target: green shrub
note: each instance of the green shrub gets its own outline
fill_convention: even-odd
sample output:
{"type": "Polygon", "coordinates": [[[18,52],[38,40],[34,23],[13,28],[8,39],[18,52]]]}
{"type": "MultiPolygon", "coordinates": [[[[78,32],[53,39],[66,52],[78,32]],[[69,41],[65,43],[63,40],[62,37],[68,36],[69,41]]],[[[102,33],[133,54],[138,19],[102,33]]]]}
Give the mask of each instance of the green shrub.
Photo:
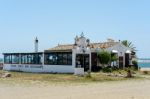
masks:
{"type": "Polygon", "coordinates": [[[132,61],[133,67],[136,71],[138,68],[138,62],[136,61],[132,61]]]}
{"type": "Polygon", "coordinates": [[[112,71],[118,71],[120,69],[118,67],[114,66],[113,68],[112,66],[112,71]]]}
{"type": "Polygon", "coordinates": [[[85,74],[86,79],[87,78],[92,78],[91,73],[88,69],[86,76],[85,74]]]}
{"type": "Polygon", "coordinates": [[[105,64],[106,65],[110,62],[111,58],[111,54],[108,52],[104,50],[102,52],[101,50],[98,54],[98,58],[100,62],[103,66],[103,68],[105,64]]]}
{"type": "Polygon", "coordinates": [[[110,67],[103,67],[102,70],[104,73],[111,73],[112,72],[112,68],[110,67]]]}

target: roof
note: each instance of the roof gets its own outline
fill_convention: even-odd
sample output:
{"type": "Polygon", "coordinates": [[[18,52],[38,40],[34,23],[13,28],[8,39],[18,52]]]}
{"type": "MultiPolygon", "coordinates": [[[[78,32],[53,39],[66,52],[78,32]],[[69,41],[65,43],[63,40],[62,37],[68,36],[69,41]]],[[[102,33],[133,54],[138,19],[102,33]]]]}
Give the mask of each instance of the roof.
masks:
{"type": "MultiPolygon", "coordinates": [[[[74,44],[71,44],[61,45],[60,44],[55,47],[51,48],[47,50],[45,50],[45,52],[52,51],[72,51],[72,50],[74,46],[74,44]]],[[[96,49],[97,48],[108,48],[113,46],[119,43],[120,42],[106,42],[102,43],[92,43],[90,44],[90,48],[96,49]]]]}
{"type": "Polygon", "coordinates": [[[121,43],[119,43],[111,47],[107,48],[107,51],[111,51],[115,50],[121,52],[127,53],[128,52],[129,54],[129,50],[131,53],[132,49],[130,48],[125,46],[121,43]]]}
{"type": "Polygon", "coordinates": [[[21,53],[23,52],[19,53],[3,53],[3,55],[7,55],[8,54],[8,55],[13,54],[42,54],[44,52],[31,52],[21,53]]]}
{"type": "Polygon", "coordinates": [[[59,44],[58,46],[51,48],[47,50],[45,50],[45,52],[50,51],[72,51],[74,45],[72,44],[61,45],[59,44]]]}
{"type": "Polygon", "coordinates": [[[93,49],[100,48],[102,49],[103,48],[108,48],[113,46],[119,43],[117,42],[105,42],[103,43],[92,43],[90,44],[90,48],[95,48],[93,49]]]}

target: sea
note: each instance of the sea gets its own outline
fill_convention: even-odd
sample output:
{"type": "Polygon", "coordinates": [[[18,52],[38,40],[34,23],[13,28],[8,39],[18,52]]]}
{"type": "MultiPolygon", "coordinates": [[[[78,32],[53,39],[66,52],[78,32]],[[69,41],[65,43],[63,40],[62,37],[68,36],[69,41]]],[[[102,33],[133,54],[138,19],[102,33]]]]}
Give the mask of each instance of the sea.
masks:
{"type": "Polygon", "coordinates": [[[0,58],[0,63],[3,62],[3,58],[0,58]]]}
{"type": "Polygon", "coordinates": [[[150,58],[141,58],[143,59],[138,59],[138,66],[142,68],[150,68],[150,58]]]}

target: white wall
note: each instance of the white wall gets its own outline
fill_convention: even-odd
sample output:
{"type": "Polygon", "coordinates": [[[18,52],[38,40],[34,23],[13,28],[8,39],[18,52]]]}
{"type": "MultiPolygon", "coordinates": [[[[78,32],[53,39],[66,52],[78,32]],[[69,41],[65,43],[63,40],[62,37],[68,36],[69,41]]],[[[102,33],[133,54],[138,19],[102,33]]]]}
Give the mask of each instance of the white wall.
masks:
{"type": "Polygon", "coordinates": [[[88,54],[89,56],[89,68],[91,71],[91,51],[89,47],[88,46],[90,41],[87,40],[89,39],[86,39],[82,34],[81,37],[78,38],[78,36],[75,40],[76,44],[77,44],[74,48],[73,50],[72,48],[72,59],[73,63],[72,63],[75,69],[74,68],[74,73],[77,74],[82,74],[80,75],[84,74],[84,68],[76,68],[76,55],[79,54],[88,54]]]}
{"type": "MultiPolygon", "coordinates": [[[[125,68],[125,55],[126,51],[129,51],[127,50],[131,51],[131,49],[127,47],[120,43],[119,43],[115,45],[106,49],[107,51],[112,52],[110,51],[115,50],[119,52],[117,53],[119,58],[121,55],[123,58],[123,65],[124,67],[122,68],[125,68]]],[[[131,55],[128,56],[131,58],[131,55]]],[[[131,63],[130,60],[129,63],[131,63]]]]}
{"type": "Polygon", "coordinates": [[[71,65],[36,65],[22,64],[4,64],[3,70],[8,70],[17,71],[30,72],[34,72],[41,73],[39,72],[43,73],[41,72],[57,73],[74,73],[74,67],[71,65]]]}
{"type": "Polygon", "coordinates": [[[54,73],[52,72],[65,73],[74,73],[74,66],[70,65],[44,65],[44,72],[51,72],[54,73]]]}

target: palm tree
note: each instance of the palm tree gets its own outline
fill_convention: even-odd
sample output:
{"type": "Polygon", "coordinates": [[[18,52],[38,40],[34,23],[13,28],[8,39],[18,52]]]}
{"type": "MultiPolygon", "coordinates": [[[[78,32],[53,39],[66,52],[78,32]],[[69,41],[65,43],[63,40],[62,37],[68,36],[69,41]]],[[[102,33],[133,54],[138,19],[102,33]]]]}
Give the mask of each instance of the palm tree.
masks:
{"type": "Polygon", "coordinates": [[[130,48],[134,51],[136,51],[136,46],[135,48],[134,44],[131,44],[133,43],[127,40],[123,40],[122,43],[123,45],[130,48]]]}

